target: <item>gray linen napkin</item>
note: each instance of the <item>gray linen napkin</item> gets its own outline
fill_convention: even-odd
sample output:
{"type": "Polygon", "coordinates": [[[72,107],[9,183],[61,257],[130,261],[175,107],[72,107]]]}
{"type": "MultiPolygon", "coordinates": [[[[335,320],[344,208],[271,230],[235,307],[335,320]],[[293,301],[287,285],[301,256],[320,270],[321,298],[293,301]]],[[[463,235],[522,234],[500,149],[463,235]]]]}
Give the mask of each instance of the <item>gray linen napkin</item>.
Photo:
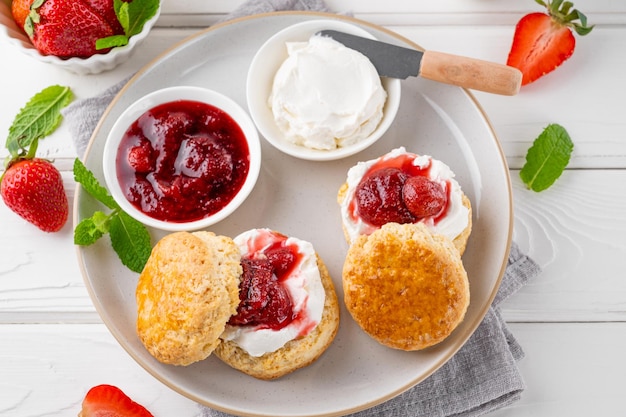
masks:
{"type": "MultiPolygon", "coordinates": [[[[506,406],[519,399],[525,386],[516,364],[525,354],[500,315],[498,307],[500,303],[518,290],[530,279],[539,274],[540,268],[534,261],[520,251],[514,242],[508,260],[508,265],[500,287],[493,303],[483,321],[465,345],[443,366],[428,378],[413,388],[391,400],[367,410],[350,415],[354,417],[471,417],[483,415],[506,406]]],[[[63,110],[63,115],[72,135],[77,155],[84,155],[90,137],[106,107],[128,80],[124,80],[96,96],[75,101],[63,110]]],[[[330,11],[322,0],[249,0],[223,20],[260,13],[284,10],[330,11]]],[[[229,417],[227,414],[200,405],[200,412],[203,417],[229,417]]]]}

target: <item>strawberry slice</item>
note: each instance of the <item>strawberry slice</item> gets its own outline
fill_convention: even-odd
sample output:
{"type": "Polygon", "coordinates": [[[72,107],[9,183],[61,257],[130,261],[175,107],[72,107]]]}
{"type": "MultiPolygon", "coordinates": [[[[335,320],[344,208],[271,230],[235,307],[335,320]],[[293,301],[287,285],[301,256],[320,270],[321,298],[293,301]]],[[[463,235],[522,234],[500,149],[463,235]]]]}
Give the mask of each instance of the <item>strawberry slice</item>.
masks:
{"type": "Polygon", "coordinates": [[[583,36],[591,32],[594,26],[587,26],[587,20],[585,15],[576,9],[572,10],[573,4],[567,1],[559,0],[548,1],[534,0],[547,8],[547,13],[531,13],[524,16],[518,23],[516,27],[510,52],[506,64],[517,68],[523,73],[522,85],[526,85],[551,72],[572,56],[576,43],[572,30],[579,35],[583,36]]]}
{"type": "Polygon", "coordinates": [[[103,384],[91,388],[87,393],[82,403],[82,409],[78,416],[81,417],[105,417],[109,416],[122,417],[153,417],[153,415],[145,408],[128,397],[125,393],[115,386],[103,384]]]}

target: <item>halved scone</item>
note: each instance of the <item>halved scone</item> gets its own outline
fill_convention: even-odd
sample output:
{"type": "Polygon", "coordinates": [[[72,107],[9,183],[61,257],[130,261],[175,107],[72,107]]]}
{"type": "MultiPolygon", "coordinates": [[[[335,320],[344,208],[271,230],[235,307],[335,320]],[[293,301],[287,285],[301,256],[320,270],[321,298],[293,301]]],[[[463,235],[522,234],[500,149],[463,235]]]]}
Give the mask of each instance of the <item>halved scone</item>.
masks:
{"type": "Polygon", "coordinates": [[[382,344],[392,348],[409,351],[423,349],[443,341],[462,322],[469,303],[469,282],[458,251],[449,239],[432,233],[422,223],[406,224],[388,223],[368,236],[360,235],[349,248],[342,273],[345,305],[358,325],[370,336],[382,344]]]}

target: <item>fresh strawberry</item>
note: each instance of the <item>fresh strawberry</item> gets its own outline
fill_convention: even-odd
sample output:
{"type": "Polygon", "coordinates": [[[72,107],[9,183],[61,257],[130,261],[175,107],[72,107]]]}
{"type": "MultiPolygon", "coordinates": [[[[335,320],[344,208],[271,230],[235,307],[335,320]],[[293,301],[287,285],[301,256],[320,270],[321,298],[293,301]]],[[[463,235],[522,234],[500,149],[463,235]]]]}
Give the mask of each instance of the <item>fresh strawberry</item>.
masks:
{"type": "Polygon", "coordinates": [[[141,405],[135,402],[116,386],[102,384],[91,388],[87,393],[82,403],[82,409],[78,415],[80,417],[154,417],[151,413],[141,405]]]}
{"type": "Polygon", "coordinates": [[[29,35],[35,47],[44,55],[54,55],[62,58],[77,57],[88,57],[100,52],[96,48],[96,40],[116,34],[106,19],[81,0],[44,0],[40,7],[36,7],[31,13],[37,16],[33,20],[31,33],[28,20],[25,24],[25,30],[29,35]]]}
{"type": "Polygon", "coordinates": [[[20,160],[10,165],[2,177],[0,187],[3,200],[10,209],[45,232],[55,232],[61,229],[67,221],[68,215],[68,200],[63,185],[61,174],[50,162],[37,158],[20,160]]]}
{"type": "Polygon", "coordinates": [[[30,7],[34,0],[13,0],[11,4],[11,9],[13,17],[15,21],[21,29],[24,29],[24,24],[30,12],[30,7]]]}
{"type": "Polygon", "coordinates": [[[563,62],[571,57],[575,48],[575,40],[572,30],[582,37],[592,31],[593,26],[587,26],[587,19],[585,15],[576,9],[572,9],[573,5],[570,1],[556,0],[534,0],[547,8],[547,13],[531,13],[524,16],[517,24],[510,52],[506,64],[517,68],[523,73],[522,85],[528,84],[559,67],[563,62]]]}
{"type": "Polygon", "coordinates": [[[90,6],[93,10],[104,18],[104,19],[111,27],[116,34],[120,34],[124,32],[123,29],[115,12],[114,5],[114,0],[85,0],[85,3],[90,6]]]}
{"type": "Polygon", "coordinates": [[[127,45],[131,37],[137,35],[144,29],[144,25],[158,14],[161,0],[122,0],[118,2],[114,0],[12,0],[12,13],[15,21],[29,37],[36,49],[45,55],[55,55],[64,59],[73,57],[86,58],[98,53],[106,53],[113,48],[127,45]]]}
{"type": "Polygon", "coordinates": [[[55,85],[46,88],[33,96],[19,112],[9,129],[6,145],[9,155],[5,160],[4,171],[0,176],[0,194],[7,207],[45,232],[54,232],[60,230],[68,219],[68,202],[60,172],[48,161],[36,157],[39,141],[56,130],[61,120],[60,112],[74,97],[69,87],[55,85]]]}

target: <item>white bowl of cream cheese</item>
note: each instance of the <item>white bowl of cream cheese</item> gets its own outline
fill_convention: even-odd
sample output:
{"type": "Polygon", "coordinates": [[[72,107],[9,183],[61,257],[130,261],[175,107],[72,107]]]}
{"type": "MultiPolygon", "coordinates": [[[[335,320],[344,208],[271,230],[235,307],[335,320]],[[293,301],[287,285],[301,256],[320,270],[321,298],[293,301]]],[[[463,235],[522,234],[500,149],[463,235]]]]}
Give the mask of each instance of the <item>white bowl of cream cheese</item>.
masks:
{"type": "Polygon", "coordinates": [[[331,29],[373,39],[373,35],[360,27],[340,20],[324,19],[302,22],[288,27],[275,34],[264,43],[253,58],[247,76],[247,100],[250,113],[262,136],[274,147],[287,154],[301,159],[322,161],[339,159],[358,153],[373,144],[387,131],[394,119],[400,103],[400,80],[380,77],[370,61],[362,54],[346,47],[330,38],[317,35],[320,30],[331,29]]]}

